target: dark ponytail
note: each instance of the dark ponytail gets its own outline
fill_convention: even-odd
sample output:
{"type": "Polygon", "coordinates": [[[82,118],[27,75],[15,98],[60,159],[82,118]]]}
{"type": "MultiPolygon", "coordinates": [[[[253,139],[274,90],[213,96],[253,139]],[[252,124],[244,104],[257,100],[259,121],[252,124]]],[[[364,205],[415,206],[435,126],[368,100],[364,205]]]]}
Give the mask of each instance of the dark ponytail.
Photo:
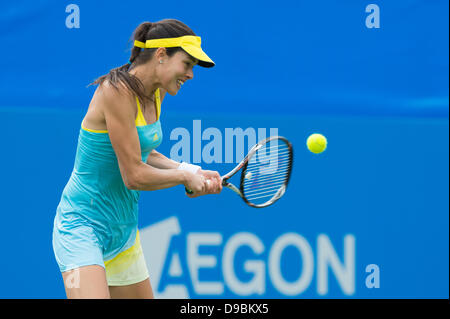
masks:
{"type": "MultiPolygon", "coordinates": [[[[147,22],[141,23],[135,30],[131,39],[133,46],[129,60],[129,63],[123,65],[117,68],[113,69],[107,74],[100,77],[88,85],[101,85],[104,81],[108,81],[117,90],[119,82],[125,85],[130,92],[137,96],[143,105],[149,100],[153,100],[151,96],[146,96],[144,86],[138,78],[128,72],[134,67],[148,62],[153,56],[158,48],[147,49],[143,49],[134,46],[134,40],[146,43],[146,40],[153,39],[179,37],[187,35],[196,35],[190,28],[180,21],[173,19],[166,19],[155,23],[147,22]]],[[[183,49],[176,47],[174,48],[166,48],[166,52],[169,57],[178,51],[183,49]]]]}

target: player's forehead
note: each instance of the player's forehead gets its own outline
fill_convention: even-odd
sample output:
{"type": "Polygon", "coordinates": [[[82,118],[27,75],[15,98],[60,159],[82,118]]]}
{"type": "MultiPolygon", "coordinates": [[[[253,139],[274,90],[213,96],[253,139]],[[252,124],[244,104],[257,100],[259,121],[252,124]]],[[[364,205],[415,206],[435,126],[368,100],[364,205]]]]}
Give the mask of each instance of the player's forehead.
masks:
{"type": "Polygon", "coordinates": [[[197,64],[198,62],[198,60],[190,55],[186,53],[187,52],[180,50],[182,51],[178,51],[177,54],[179,54],[179,57],[184,60],[191,62],[194,64],[197,64]]]}

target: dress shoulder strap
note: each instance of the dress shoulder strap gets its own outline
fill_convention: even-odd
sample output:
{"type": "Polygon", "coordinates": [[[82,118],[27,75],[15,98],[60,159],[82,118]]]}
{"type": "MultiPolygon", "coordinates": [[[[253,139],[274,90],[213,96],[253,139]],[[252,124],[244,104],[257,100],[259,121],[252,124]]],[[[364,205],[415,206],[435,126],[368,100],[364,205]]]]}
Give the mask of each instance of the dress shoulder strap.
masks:
{"type": "MultiPolygon", "coordinates": [[[[136,95],[136,100],[138,111],[138,113],[135,122],[136,126],[143,126],[147,125],[147,123],[143,114],[142,111],[138,97],[136,95]]],[[[160,92],[159,88],[158,88],[155,93],[156,116],[156,118],[157,122],[158,121],[160,116],[161,110],[161,105],[160,92]]]]}
{"type": "Polygon", "coordinates": [[[138,113],[135,122],[136,126],[143,126],[147,125],[146,121],[144,117],[141,109],[139,100],[137,96],[136,95],[136,100],[138,109],[138,113]]]}
{"type": "Polygon", "coordinates": [[[156,118],[158,121],[160,116],[161,110],[161,105],[160,92],[159,88],[158,88],[155,93],[156,113],[157,111],[156,118]]]}

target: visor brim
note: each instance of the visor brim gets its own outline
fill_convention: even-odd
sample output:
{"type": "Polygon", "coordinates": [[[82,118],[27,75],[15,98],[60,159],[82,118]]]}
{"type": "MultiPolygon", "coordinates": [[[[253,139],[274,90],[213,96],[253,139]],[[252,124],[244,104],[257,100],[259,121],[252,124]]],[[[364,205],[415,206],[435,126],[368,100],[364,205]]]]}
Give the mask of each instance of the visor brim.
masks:
{"type": "Polygon", "coordinates": [[[215,66],[215,64],[202,49],[197,47],[188,45],[186,45],[182,46],[182,48],[185,52],[194,58],[198,60],[198,64],[199,66],[209,68],[215,66]]]}

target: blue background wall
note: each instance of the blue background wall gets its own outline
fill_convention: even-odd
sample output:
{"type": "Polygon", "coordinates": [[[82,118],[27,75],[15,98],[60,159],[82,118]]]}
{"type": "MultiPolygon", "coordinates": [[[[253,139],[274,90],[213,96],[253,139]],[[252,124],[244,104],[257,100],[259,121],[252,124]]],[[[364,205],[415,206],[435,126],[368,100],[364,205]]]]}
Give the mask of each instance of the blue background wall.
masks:
{"type": "MultiPolygon", "coordinates": [[[[263,265],[263,291],[245,296],[254,298],[448,298],[449,251],[448,47],[448,1],[350,1],[280,1],[276,3],[256,1],[198,2],[194,7],[190,2],[108,1],[77,1],[80,11],[80,28],[66,28],[67,8],[71,1],[27,1],[3,2],[0,6],[0,92],[1,168],[2,174],[0,239],[4,243],[0,261],[0,269],[4,275],[0,284],[0,298],[61,298],[65,296],[60,274],[53,256],[51,234],[56,206],[73,167],[79,128],[95,88],[85,86],[97,77],[128,61],[131,45],[128,41],[133,31],[141,22],[172,18],[183,21],[202,37],[203,48],[217,64],[213,69],[194,68],[195,78],[184,85],[176,97],[167,96],[162,105],[163,142],[158,151],[169,156],[177,140],[169,138],[176,128],[182,127],[193,133],[193,120],[201,120],[202,132],[209,127],[217,128],[225,136],[225,128],[275,129],[293,142],[296,157],[292,178],[286,195],[272,207],[262,210],[250,209],[230,191],[191,200],[184,196],[182,186],[156,192],[142,192],[140,204],[140,230],[156,296],[189,296],[195,298],[236,298],[244,296],[243,291],[235,290],[224,274],[224,252],[235,235],[245,231],[264,245],[262,252],[255,252],[244,243],[236,252],[232,269],[243,286],[256,278],[244,268],[245,261],[256,260],[263,265]],[[346,292],[332,267],[328,267],[327,293],[319,292],[320,238],[328,237],[341,265],[345,258],[344,239],[348,234],[354,238],[353,291],[346,292]],[[314,263],[311,279],[299,293],[289,295],[275,283],[269,261],[274,242],[288,232],[305,239],[312,251],[312,259],[292,246],[286,247],[278,261],[285,281],[290,284],[303,277],[307,261],[314,263]],[[198,255],[212,257],[216,264],[195,271],[189,255],[192,236],[199,233],[210,237],[220,237],[220,241],[199,247],[198,255]],[[317,131],[327,136],[329,144],[325,154],[315,155],[306,150],[305,139],[317,131]],[[380,7],[380,29],[367,29],[365,7],[374,2],[380,7]],[[366,285],[368,264],[379,265],[381,287],[369,289],[366,285]],[[220,293],[205,293],[198,289],[198,283],[216,283],[223,288],[220,293]],[[169,232],[173,224],[179,227],[167,243],[161,244],[150,239],[169,232]]],[[[226,172],[233,164],[201,163],[206,168],[226,172]]]]}

